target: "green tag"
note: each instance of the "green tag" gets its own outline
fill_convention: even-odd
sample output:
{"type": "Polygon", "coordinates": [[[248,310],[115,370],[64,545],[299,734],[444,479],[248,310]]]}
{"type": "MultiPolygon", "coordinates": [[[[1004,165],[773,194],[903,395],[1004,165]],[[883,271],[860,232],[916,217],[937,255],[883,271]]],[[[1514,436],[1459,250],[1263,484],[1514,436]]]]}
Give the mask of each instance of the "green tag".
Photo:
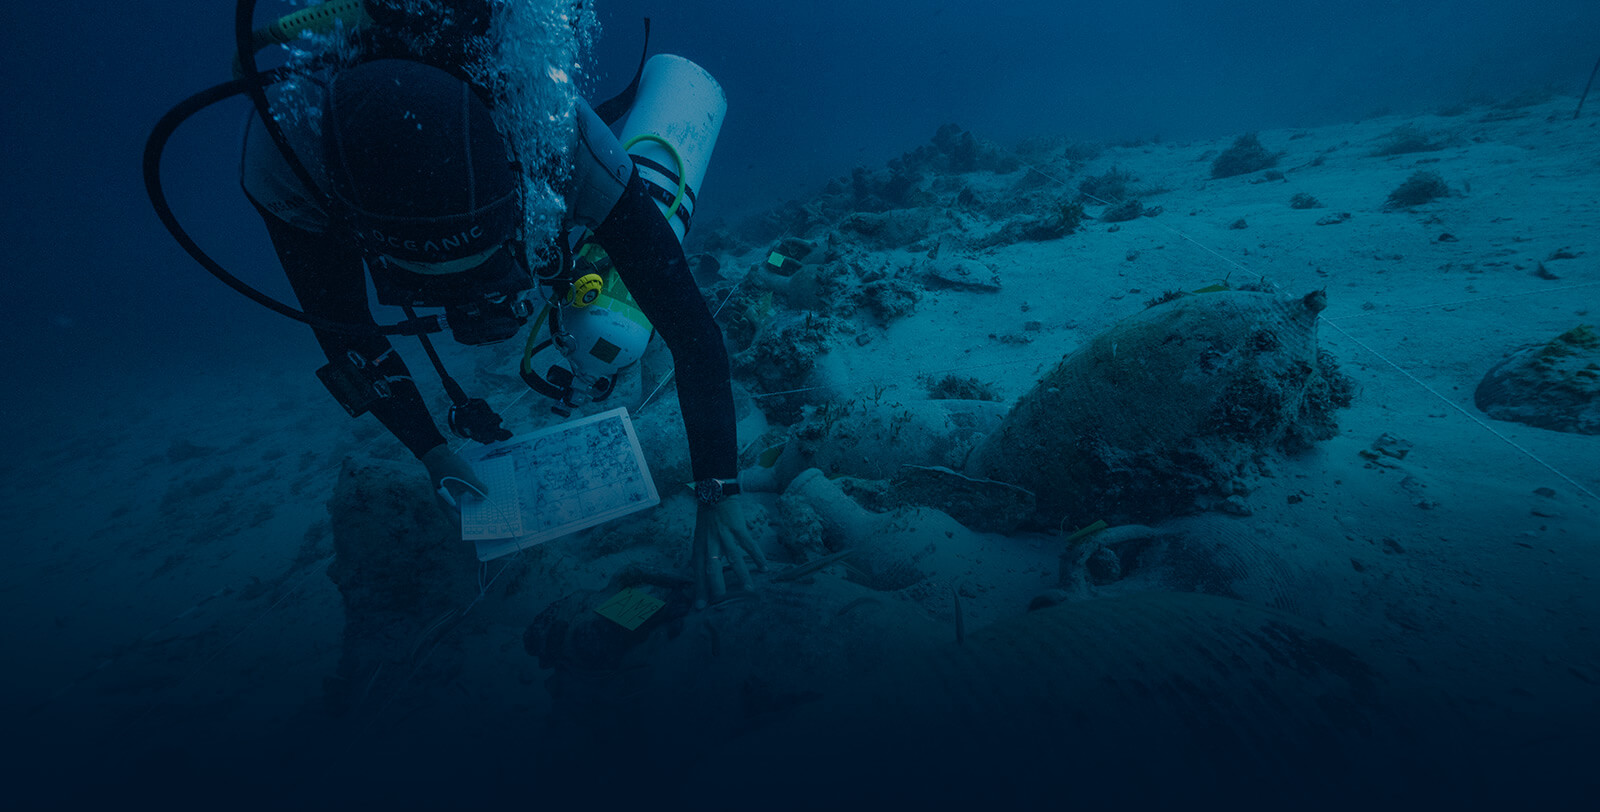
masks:
{"type": "Polygon", "coordinates": [[[790,259],[775,251],[769,254],[768,263],[776,268],[781,268],[785,262],[790,261],[790,259]]]}
{"type": "Polygon", "coordinates": [[[631,631],[635,630],[665,605],[664,601],[633,588],[625,588],[609,599],[596,609],[599,614],[631,631]]]}

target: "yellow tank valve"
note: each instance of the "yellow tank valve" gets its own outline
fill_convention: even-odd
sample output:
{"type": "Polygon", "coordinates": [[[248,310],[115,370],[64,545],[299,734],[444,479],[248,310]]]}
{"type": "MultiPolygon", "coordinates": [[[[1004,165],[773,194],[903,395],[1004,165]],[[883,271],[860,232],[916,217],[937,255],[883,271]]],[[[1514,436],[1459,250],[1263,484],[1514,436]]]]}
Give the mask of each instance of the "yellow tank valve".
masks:
{"type": "Polygon", "coordinates": [[[596,274],[586,274],[573,282],[569,290],[567,298],[568,303],[576,307],[586,307],[594,303],[600,295],[604,286],[602,278],[596,274]]]}

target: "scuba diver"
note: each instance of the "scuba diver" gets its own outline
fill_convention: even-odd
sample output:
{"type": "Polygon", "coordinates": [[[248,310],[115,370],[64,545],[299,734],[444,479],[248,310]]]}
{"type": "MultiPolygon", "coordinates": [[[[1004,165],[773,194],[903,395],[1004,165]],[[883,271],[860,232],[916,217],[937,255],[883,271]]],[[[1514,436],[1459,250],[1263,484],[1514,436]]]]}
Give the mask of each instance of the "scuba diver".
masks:
{"type": "MultiPolygon", "coordinates": [[[[525,294],[539,283],[559,286],[571,278],[573,247],[569,229],[601,247],[638,308],[664,339],[671,354],[691,459],[698,508],[692,550],[697,607],[724,595],[723,566],[731,566],[745,588],[752,585],[743,555],[765,570],[765,560],[749,534],[738,497],[735,427],[729,361],[720,331],[690,273],[678,234],[659,206],[661,186],[650,184],[609,126],[639,86],[639,76],[623,95],[600,106],[606,119],[579,97],[565,166],[525,165],[496,121],[494,106],[506,97],[492,82],[474,78],[466,66],[486,49],[493,0],[433,3],[435,14],[419,13],[415,0],[338,0],[311,8],[347,14],[338,31],[364,56],[297,73],[259,72],[252,57],[263,36],[247,46],[243,32],[255,3],[240,2],[242,79],[213,89],[202,107],[228,95],[250,93],[258,108],[247,126],[241,166],[243,191],[258,211],[301,309],[300,313],[251,289],[247,294],[310,325],[329,362],[317,374],[352,417],[371,412],[422,464],[441,501],[455,509],[460,499],[485,496],[487,488],[447,442],[388,335],[417,334],[453,402],[447,423],[457,436],[486,444],[513,436],[483,400],[467,397],[445,371],[425,333],[448,329],[459,343],[480,347],[513,338],[530,314],[525,294]],[[526,177],[536,176],[565,203],[558,234],[536,234],[528,225],[526,177]],[[385,328],[375,323],[366,292],[369,274],[380,303],[401,305],[410,320],[385,328]],[[418,318],[417,306],[446,308],[444,317],[418,318]]],[[[146,178],[160,215],[187,249],[192,243],[172,221],[159,190],[159,157],[166,138],[187,115],[179,107],[157,129],[146,152],[146,178]]],[[[238,290],[243,285],[205,258],[201,263],[238,290]]]]}

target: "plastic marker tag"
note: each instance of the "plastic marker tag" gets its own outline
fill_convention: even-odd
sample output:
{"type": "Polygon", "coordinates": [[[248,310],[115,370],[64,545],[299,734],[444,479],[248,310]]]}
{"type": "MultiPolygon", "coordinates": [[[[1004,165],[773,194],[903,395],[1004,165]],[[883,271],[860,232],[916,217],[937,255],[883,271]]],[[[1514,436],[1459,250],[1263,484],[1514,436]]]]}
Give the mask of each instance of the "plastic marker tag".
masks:
{"type": "Polygon", "coordinates": [[[775,268],[781,268],[785,262],[791,261],[789,258],[777,252],[771,252],[766,262],[775,268]]]}
{"type": "Polygon", "coordinates": [[[780,443],[762,452],[757,461],[758,466],[764,468],[772,468],[781,456],[786,447],[786,443],[780,443]]]}
{"type": "Polygon", "coordinates": [[[666,602],[633,588],[625,588],[596,608],[597,613],[631,631],[635,630],[664,606],[666,602]]]}
{"type": "Polygon", "coordinates": [[[1109,525],[1103,520],[1097,520],[1097,521],[1072,533],[1066,540],[1068,544],[1078,541],[1106,529],[1109,525]]]}

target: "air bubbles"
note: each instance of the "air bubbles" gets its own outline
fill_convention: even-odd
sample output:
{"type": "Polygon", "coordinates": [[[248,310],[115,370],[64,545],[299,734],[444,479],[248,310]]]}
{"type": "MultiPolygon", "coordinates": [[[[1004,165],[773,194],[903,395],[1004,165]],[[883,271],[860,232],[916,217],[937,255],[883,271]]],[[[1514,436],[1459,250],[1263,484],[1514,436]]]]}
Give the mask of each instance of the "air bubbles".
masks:
{"type": "Polygon", "coordinates": [[[484,57],[470,69],[502,98],[495,110],[497,125],[506,134],[515,158],[530,171],[523,177],[523,197],[525,204],[525,232],[530,252],[537,253],[553,243],[565,217],[567,203],[559,193],[570,172],[570,147],[575,137],[575,112],[579,99],[578,78],[599,25],[588,2],[575,4],[568,0],[498,0],[484,57]]]}

